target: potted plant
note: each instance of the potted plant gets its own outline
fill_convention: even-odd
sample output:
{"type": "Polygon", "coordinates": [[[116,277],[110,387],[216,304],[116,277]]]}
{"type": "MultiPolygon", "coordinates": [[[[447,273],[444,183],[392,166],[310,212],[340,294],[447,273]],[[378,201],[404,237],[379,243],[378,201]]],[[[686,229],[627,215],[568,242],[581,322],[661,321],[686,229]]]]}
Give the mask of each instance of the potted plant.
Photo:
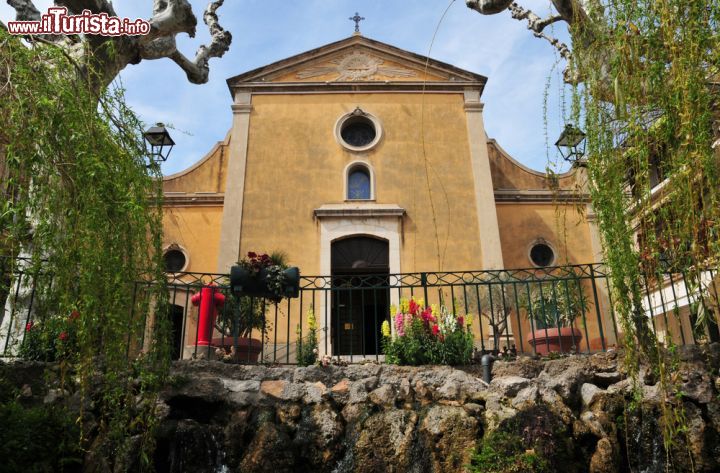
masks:
{"type": "Polygon", "coordinates": [[[285,253],[275,252],[270,255],[250,252],[231,269],[231,288],[234,293],[246,296],[263,298],[276,303],[286,297],[299,297],[299,271],[297,267],[288,267],[285,253]]]}
{"type": "Polygon", "coordinates": [[[537,354],[545,355],[554,352],[558,353],[578,351],[582,340],[582,332],[574,326],[576,320],[583,312],[588,310],[589,302],[580,285],[575,281],[565,282],[544,282],[532,284],[528,298],[521,304],[526,310],[531,323],[532,331],[526,337],[526,342],[533,346],[537,354]]]}
{"type": "Polygon", "coordinates": [[[221,335],[213,340],[213,346],[220,347],[225,353],[218,353],[225,359],[242,362],[257,362],[262,349],[262,339],[252,338],[253,335],[262,334],[263,329],[268,329],[265,317],[265,304],[260,300],[231,293],[228,297],[223,308],[218,315],[215,328],[221,335]]]}
{"type": "Polygon", "coordinates": [[[269,330],[264,311],[270,304],[277,303],[286,297],[299,297],[299,271],[297,267],[288,267],[286,254],[274,251],[271,255],[250,252],[232,268],[230,277],[231,291],[224,310],[219,315],[216,327],[222,336],[213,340],[213,345],[223,348],[224,353],[219,353],[222,357],[242,362],[257,362],[262,349],[263,341],[252,336],[269,330]]]}

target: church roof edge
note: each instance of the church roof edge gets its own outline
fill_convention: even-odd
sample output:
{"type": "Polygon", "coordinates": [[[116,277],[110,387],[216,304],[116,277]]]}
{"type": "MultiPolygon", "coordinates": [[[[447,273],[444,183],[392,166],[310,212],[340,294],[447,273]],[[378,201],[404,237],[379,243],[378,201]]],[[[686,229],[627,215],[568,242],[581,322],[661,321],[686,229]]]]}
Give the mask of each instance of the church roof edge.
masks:
{"type": "MultiPolygon", "coordinates": [[[[381,53],[408,62],[413,63],[416,67],[424,69],[427,63],[428,73],[441,72],[451,78],[447,83],[455,83],[479,87],[481,93],[487,81],[487,77],[476,73],[465,70],[453,65],[396,47],[383,42],[360,35],[354,35],[347,38],[312,49],[226,79],[231,92],[234,88],[247,84],[256,85],[263,82],[267,76],[275,76],[284,72],[300,67],[307,63],[355,46],[363,46],[381,53]]],[[[358,81],[347,81],[352,84],[358,81]]]]}

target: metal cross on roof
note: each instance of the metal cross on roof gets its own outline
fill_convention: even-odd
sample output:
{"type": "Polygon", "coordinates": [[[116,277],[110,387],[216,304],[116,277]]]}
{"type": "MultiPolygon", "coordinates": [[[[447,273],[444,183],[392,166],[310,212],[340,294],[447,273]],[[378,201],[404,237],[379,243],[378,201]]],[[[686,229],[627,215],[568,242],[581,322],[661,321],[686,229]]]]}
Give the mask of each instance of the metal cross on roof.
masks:
{"type": "Polygon", "coordinates": [[[360,29],[359,25],[361,20],[362,21],[366,19],[364,17],[360,17],[358,12],[356,12],[354,17],[351,17],[348,19],[355,22],[355,33],[360,33],[360,29]]]}

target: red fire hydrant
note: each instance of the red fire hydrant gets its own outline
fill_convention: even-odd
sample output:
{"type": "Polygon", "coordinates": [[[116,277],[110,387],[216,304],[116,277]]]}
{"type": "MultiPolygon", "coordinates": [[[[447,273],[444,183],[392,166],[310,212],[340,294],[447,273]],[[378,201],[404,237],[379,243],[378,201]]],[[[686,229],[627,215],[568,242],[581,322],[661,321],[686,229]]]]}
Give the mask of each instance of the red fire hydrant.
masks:
{"type": "Polygon", "coordinates": [[[212,337],[217,309],[223,306],[225,301],[225,297],[217,288],[215,284],[211,284],[202,288],[200,292],[192,296],[191,301],[194,306],[199,306],[198,332],[197,343],[198,346],[208,346],[212,337]]]}

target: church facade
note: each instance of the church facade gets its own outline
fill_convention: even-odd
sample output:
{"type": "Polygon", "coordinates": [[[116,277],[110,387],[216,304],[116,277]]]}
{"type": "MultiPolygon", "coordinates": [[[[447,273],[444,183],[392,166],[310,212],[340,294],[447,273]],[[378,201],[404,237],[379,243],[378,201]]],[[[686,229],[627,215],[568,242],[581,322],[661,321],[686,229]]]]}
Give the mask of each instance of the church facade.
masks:
{"type": "MultiPolygon", "coordinates": [[[[218,143],[191,168],[164,178],[165,207],[164,226],[166,260],[170,272],[227,273],[232,265],[249,252],[268,253],[281,250],[303,275],[381,274],[526,268],[598,262],[602,251],[589,209],[582,168],[576,167],[564,174],[549,176],[521,165],[485,134],[482,95],[487,78],[356,34],[350,37],[228,79],[232,99],[233,124],[224,141],[218,143]]],[[[186,344],[195,331],[186,327],[186,344]]],[[[329,302],[320,304],[324,312],[330,311],[329,302]]]]}

